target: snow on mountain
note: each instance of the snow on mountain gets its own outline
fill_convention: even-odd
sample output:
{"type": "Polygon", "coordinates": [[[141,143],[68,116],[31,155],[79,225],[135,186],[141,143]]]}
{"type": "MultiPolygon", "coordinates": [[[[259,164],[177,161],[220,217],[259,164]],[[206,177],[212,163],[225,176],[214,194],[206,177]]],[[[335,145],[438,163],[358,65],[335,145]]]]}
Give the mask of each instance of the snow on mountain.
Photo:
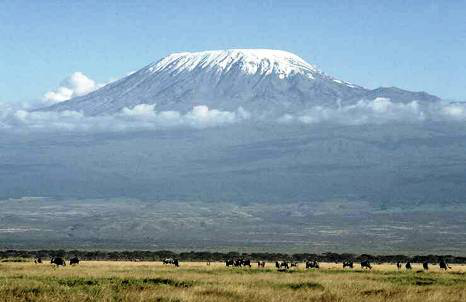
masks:
{"type": "Polygon", "coordinates": [[[309,64],[299,57],[291,53],[285,51],[264,49],[234,49],[236,50],[218,51],[208,51],[192,53],[186,52],[172,54],[164,58],[160,61],[150,65],[148,69],[149,73],[154,73],[166,70],[175,72],[192,71],[198,68],[208,72],[225,73],[231,70],[234,65],[239,64],[241,72],[251,75],[257,74],[264,75],[276,74],[282,79],[288,77],[293,74],[301,74],[313,79],[315,74],[320,73],[315,66],[309,64]]]}
{"type": "Polygon", "coordinates": [[[240,107],[250,111],[261,111],[281,113],[287,113],[299,111],[316,106],[326,106],[333,107],[355,103],[362,99],[373,99],[377,97],[387,97],[394,101],[407,102],[415,100],[420,101],[436,101],[440,98],[423,93],[417,93],[395,88],[382,88],[371,90],[328,76],[296,55],[285,51],[264,49],[233,49],[227,50],[174,53],[128,76],[88,94],[42,109],[57,111],[70,110],[79,111],[92,115],[115,113],[126,107],[131,108],[139,104],[156,104],[156,110],[174,110],[186,112],[198,104],[221,110],[235,110],[240,107]]]}

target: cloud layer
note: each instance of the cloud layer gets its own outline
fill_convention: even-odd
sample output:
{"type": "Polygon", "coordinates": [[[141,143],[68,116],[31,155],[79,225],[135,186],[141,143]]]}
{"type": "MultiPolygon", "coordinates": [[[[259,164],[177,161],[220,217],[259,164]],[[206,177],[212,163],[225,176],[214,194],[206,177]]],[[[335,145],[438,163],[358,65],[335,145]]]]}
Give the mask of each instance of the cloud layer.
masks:
{"type": "Polygon", "coordinates": [[[240,107],[234,111],[225,111],[209,108],[203,105],[193,107],[190,112],[167,111],[157,111],[155,104],[140,104],[130,108],[124,108],[116,114],[96,116],[86,116],[82,112],[70,111],[55,112],[35,111],[30,111],[30,108],[39,107],[65,101],[74,97],[84,95],[105,85],[98,84],[81,72],[75,72],[64,80],[56,90],[47,92],[39,105],[28,104],[24,105],[0,104],[0,129],[16,131],[119,131],[145,129],[158,129],[178,127],[203,128],[235,124],[245,121],[277,123],[282,125],[289,124],[302,124],[311,125],[325,123],[329,124],[350,125],[395,123],[419,123],[432,121],[451,122],[466,122],[466,103],[419,103],[415,101],[405,103],[395,102],[386,98],[377,98],[373,100],[362,100],[354,104],[345,106],[338,105],[332,106],[314,106],[301,111],[281,115],[271,114],[264,109],[264,112],[249,112],[240,107]]]}
{"type": "Polygon", "coordinates": [[[416,101],[405,103],[392,102],[389,98],[377,98],[373,100],[362,100],[354,104],[345,106],[331,107],[316,106],[299,113],[290,114],[286,114],[277,119],[282,123],[301,123],[306,124],[333,123],[345,125],[378,124],[393,122],[403,122],[408,123],[430,121],[466,121],[466,103],[441,103],[421,104],[416,101]]]}
{"type": "Polygon", "coordinates": [[[114,131],[156,129],[188,127],[193,128],[202,128],[219,126],[237,123],[250,117],[249,113],[241,108],[233,112],[210,109],[206,106],[197,106],[187,113],[181,113],[177,111],[155,111],[155,105],[141,104],[131,108],[125,108],[118,113],[112,115],[92,116],[87,116],[80,112],[72,111],[52,112],[54,111],[28,111],[23,109],[5,108],[0,111],[0,129],[21,130],[52,131],[58,130],[65,131],[114,131]]]}
{"type": "Polygon", "coordinates": [[[439,122],[466,122],[466,103],[443,103],[422,105],[414,101],[409,103],[396,103],[384,98],[378,98],[371,101],[361,101],[355,104],[341,107],[329,107],[315,106],[302,112],[277,116],[249,112],[240,107],[234,111],[223,111],[209,108],[203,105],[193,107],[191,111],[184,113],[177,111],[157,111],[155,104],[140,104],[130,108],[124,108],[116,114],[96,116],[87,116],[80,112],[72,111],[55,112],[51,111],[29,111],[23,108],[16,108],[0,104],[0,129],[7,130],[50,131],[105,131],[150,130],[185,127],[198,129],[236,124],[246,121],[275,123],[284,125],[289,124],[304,124],[308,125],[323,124],[355,125],[370,124],[399,123],[419,123],[432,121],[439,122]]]}
{"type": "Polygon", "coordinates": [[[81,96],[89,93],[103,86],[105,84],[98,84],[94,81],[81,72],[75,72],[65,79],[56,90],[50,91],[45,94],[42,99],[45,105],[50,105],[68,100],[74,97],[81,96]]]}

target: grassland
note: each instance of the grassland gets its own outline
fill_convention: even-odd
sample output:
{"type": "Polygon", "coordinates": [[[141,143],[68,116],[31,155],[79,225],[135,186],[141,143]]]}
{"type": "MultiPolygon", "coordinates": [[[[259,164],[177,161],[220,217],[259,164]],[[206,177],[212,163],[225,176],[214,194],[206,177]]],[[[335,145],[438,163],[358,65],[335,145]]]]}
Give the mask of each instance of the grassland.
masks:
{"type": "Polygon", "coordinates": [[[319,270],[305,270],[304,265],[286,272],[279,272],[268,262],[266,268],[260,269],[255,266],[251,268],[226,268],[223,263],[212,263],[209,267],[204,263],[181,263],[181,267],[165,266],[156,262],[127,262],[89,261],[73,267],[70,266],[55,268],[48,264],[35,264],[31,262],[0,262],[0,301],[175,301],[206,301],[252,301],[256,302],[285,301],[440,301],[466,301],[466,266],[452,265],[452,270],[445,272],[433,267],[429,272],[424,272],[418,263],[411,272],[402,271],[398,272],[393,264],[376,265],[372,271],[363,271],[359,268],[342,270],[340,265],[323,263],[319,270]]]}

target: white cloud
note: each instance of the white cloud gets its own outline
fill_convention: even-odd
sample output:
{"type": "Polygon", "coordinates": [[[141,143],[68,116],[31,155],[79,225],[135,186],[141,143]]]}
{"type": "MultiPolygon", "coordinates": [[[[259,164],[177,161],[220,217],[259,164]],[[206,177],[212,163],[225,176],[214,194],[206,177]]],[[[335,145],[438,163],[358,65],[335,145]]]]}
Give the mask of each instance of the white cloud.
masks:
{"type": "Polygon", "coordinates": [[[236,111],[228,111],[212,110],[205,106],[196,106],[190,111],[184,114],[176,111],[163,111],[159,112],[155,110],[155,105],[141,104],[131,108],[124,108],[118,113],[112,115],[92,116],[87,116],[80,112],[72,111],[63,111],[59,112],[49,111],[28,111],[23,109],[11,110],[0,110],[0,128],[4,128],[19,130],[36,130],[47,131],[51,130],[80,131],[116,131],[150,129],[159,129],[175,127],[205,128],[237,123],[248,118],[249,114],[244,109],[240,108],[236,111]]]}
{"type": "Polygon", "coordinates": [[[363,100],[351,105],[335,107],[330,107],[316,106],[297,114],[287,114],[278,118],[279,122],[283,123],[300,122],[305,124],[328,123],[333,123],[349,125],[370,124],[379,124],[391,122],[420,122],[429,119],[435,111],[428,107],[423,108],[418,102],[414,101],[407,103],[399,103],[393,102],[386,98],[377,98],[371,101],[363,100]]]}
{"type": "Polygon", "coordinates": [[[81,72],[75,72],[65,79],[56,90],[47,92],[44,96],[43,100],[45,104],[50,105],[68,100],[74,97],[81,96],[89,93],[103,86],[103,84],[98,84],[94,81],[81,72]]]}
{"type": "Polygon", "coordinates": [[[197,128],[203,128],[235,123],[245,119],[249,118],[248,113],[241,107],[236,111],[222,111],[214,109],[210,109],[206,106],[202,105],[196,106],[190,111],[184,114],[176,111],[165,111],[157,112],[155,109],[155,105],[141,104],[131,108],[124,108],[117,116],[117,117],[126,119],[126,121],[133,121],[144,122],[155,127],[161,128],[162,127],[187,126],[197,128]]]}
{"type": "Polygon", "coordinates": [[[206,106],[195,106],[192,111],[187,113],[184,117],[184,120],[190,125],[196,127],[205,127],[214,126],[218,124],[229,124],[234,123],[237,117],[235,112],[222,111],[216,110],[211,110],[206,106]]]}
{"type": "Polygon", "coordinates": [[[156,115],[154,108],[155,110],[155,104],[139,104],[130,109],[126,107],[122,109],[122,110],[121,114],[127,116],[131,117],[148,118],[154,118],[156,115]]]}
{"type": "Polygon", "coordinates": [[[440,119],[444,119],[445,118],[460,121],[466,121],[466,103],[448,103],[450,104],[445,104],[441,106],[439,111],[440,119]]]}
{"type": "Polygon", "coordinates": [[[466,103],[441,103],[421,104],[415,101],[407,103],[397,103],[385,98],[377,98],[371,101],[363,100],[351,105],[334,107],[315,106],[301,112],[272,117],[259,112],[251,113],[240,107],[234,111],[225,111],[209,108],[203,105],[194,107],[191,111],[184,113],[177,111],[157,111],[155,104],[140,104],[130,108],[124,108],[119,112],[111,115],[87,116],[81,112],[71,111],[54,112],[50,111],[30,111],[29,107],[0,104],[0,129],[31,131],[120,131],[145,129],[149,130],[185,127],[198,129],[236,124],[249,120],[256,122],[276,122],[280,124],[300,123],[309,125],[323,123],[349,125],[396,123],[415,123],[432,121],[447,122],[466,122],[466,103]]]}

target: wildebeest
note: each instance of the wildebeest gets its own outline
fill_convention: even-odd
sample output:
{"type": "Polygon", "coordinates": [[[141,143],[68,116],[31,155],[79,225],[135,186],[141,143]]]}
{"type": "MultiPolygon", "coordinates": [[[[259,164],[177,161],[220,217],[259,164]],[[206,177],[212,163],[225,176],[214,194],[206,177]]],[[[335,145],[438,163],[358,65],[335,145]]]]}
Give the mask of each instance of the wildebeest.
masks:
{"type": "Polygon", "coordinates": [[[265,266],[265,261],[258,261],[258,267],[261,268],[261,267],[264,268],[265,266]]]}
{"type": "Polygon", "coordinates": [[[347,260],[349,261],[343,261],[343,268],[350,267],[348,268],[353,268],[353,261],[351,260],[347,260]]]}
{"type": "Polygon", "coordinates": [[[37,264],[41,264],[42,262],[42,261],[41,257],[37,257],[34,259],[34,263],[37,264]]]}
{"type": "Polygon", "coordinates": [[[411,263],[409,261],[405,264],[405,268],[408,270],[411,270],[412,268],[411,263]]]}
{"type": "Polygon", "coordinates": [[[76,256],[75,256],[69,259],[70,266],[71,265],[75,265],[79,264],[80,261],[78,257],[76,256]]]}
{"type": "Polygon", "coordinates": [[[444,260],[446,259],[440,259],[439,264],[440,268],[445,270],[450,269],[452,268],[447,264],[448,263],[444,260]]]}
{"type": "Polygon", "coordinates": [[[55,264],[58,268],[61,264],[61,266],[66,266],[66,264],[64,259],[60,257],[53,257],[52,256],[50,264],[51,262],[51,264],[55,264]]]}
{"type": "Polygon", "coordinates": [[[318,270],[319,266],[319,265],[316,260],[309,260],[311,261],[306,261],[306,269],[311,268],[317,268],[318,270]]]}
{"type": "Polygon", "coordinates": [[[235,260],[234,260],[233,264],[235,267],[239,267],[246,266],[251,267],[251,261],[248,259],[237,259],[235,260]]]}
{"type": "Polygon", "coordinates": [[[298,263],[296,262],[290,262],[290,267],[298,267],[298,263]]]}
{"type": "Polygon", "coordinates": [[[227,267],[232,266],[239,267],[246,266],[251,267],[251,260],[249,259],[236,259],[232,260],[226,260],[226,265],[227,267]]]}
{"type": "Polygon", "coordinates": [[[165,264],[172,264],[176,266],[177,267],[179,266],[179,262],[178,259],[170,258],[166,258],[162,260],[162,263],[165,264]]]}
{"type": "Polygon", "coordinates": [[[399,260],[396,264],[398,270],[400,270],[402,266],[400,261],[399,260]]]}
{"type": "Polygon", "coordinates": [[[276,265],[275,263],[277,269],[289,269],[289,265],[288,262],[284,261],[278,262],[280,261],[276,261],[276,265]]]}
{"type": "Polygon", "coordinates": [[[423,268],[424,270],[428,270],[429,269],[428,266],[428,261],[424,261],[423,264],[423,268]]]}
{"type": "Polygon", "coordinates": [[[362,269],[366,268],[371,269],[372,269],[372,267],[369,261],[370,260],[365,259],[363,260],[361,260],[360,264],[362,269]]]}

